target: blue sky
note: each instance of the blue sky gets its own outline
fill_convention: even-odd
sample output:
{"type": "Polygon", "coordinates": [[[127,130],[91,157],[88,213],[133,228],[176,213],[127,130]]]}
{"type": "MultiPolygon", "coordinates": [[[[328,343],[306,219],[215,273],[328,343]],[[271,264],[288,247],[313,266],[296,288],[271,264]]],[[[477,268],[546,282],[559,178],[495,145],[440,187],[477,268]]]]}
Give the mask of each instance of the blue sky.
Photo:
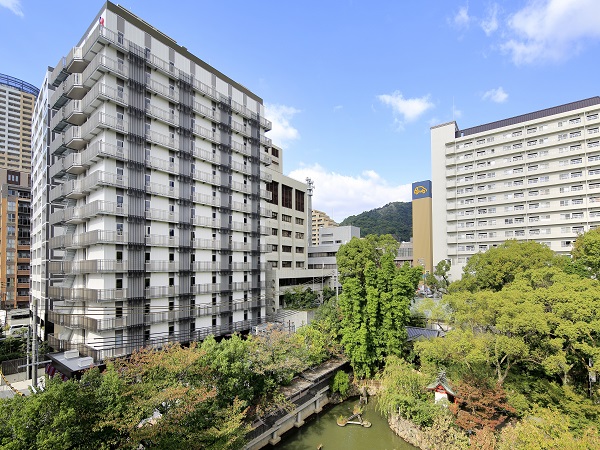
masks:
{"type": "MultiPolygon", "coordinates": [[[[261,96],[274,126],[269,136],[284,149],[284,173],[303,181],[309,175],[316,185],[313,207],[323,210],[337,220],[395,201],[410,201],[410,183],[431,177],[429,127],[453,119],[463,128],[599,95],[600,39],[600,0],[554,0],[484,1],[425,0],[415,1],[246,1],[120,0],[120,4],[174,39],[201,58],[261,96]]],[[[0,0],[0,71],[39,86],[46,66],[55,64],[77,42],[103,3],[95,0],[0,0]]]]}

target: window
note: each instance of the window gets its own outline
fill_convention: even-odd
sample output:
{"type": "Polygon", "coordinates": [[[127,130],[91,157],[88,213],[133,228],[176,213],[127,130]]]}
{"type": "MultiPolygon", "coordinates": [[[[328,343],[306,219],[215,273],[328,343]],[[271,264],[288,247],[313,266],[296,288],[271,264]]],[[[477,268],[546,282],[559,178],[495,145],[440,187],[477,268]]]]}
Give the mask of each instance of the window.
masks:
{"type": "Polygon", "coordinates": [[[299,190],[295,190],[295,208],[297,211],[304,212],[305,208],[305,203],[304,205],[305,199],[305,193],[299,190]]]}
{"type": "Polygon", "coordinates": [[[292,202],[292,193],[293,189],[290,187],[282,184],[281,188],[282,194],[282,207],[289,208],[291,209],[293,207],[292,202]]]}
{"type": "Polygon", "coordinates": [[[289,230],[282,230],[282,237],[286,237],[291,238],[292,236],[292,232],[289,230]]]}
{"type": "Polygon", "coordinates": [[[282,214],[281,219],[284,222],[292,223],[291,222],[292,217],[288,215],[282,214]]]}
{"type": "Polygon", "coordinates": [[[271,192],[272,196],[270,201],[269,199],[268,202],[274,204],[278,204],[278,188],[279,184],[277,182],[273,181],[274,182],[267,183],[266,187],[268,192],[271,192]]]}

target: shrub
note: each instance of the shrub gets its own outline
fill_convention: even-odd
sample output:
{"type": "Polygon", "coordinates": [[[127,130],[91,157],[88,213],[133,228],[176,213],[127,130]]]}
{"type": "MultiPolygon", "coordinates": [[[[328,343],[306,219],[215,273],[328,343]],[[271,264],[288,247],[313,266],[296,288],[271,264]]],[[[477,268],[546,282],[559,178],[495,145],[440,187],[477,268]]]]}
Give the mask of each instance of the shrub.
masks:
{"type": "Polygon", "coordinates": [[[339,370],[334,376],[331,388],[332,392],[339,393],[341,397],[346,397],[347,394],[350,388],[350,383],[349,376],[345,371],[339,370]]]}

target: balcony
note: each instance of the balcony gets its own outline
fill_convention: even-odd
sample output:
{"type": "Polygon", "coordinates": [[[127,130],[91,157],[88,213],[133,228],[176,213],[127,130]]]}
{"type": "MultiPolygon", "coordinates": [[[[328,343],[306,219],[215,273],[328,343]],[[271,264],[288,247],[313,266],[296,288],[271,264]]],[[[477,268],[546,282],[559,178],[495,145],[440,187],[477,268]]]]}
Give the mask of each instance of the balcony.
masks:
{"type": "Polygon", "coordinates": [[[98,230],[94,230],[83,233],[74,235],[70,234],[57,236],[50,238],[49,243],[49,247],[53,249],[74,249],[88,247],[92,245],[103,244],[127,244],[129,240],[128,234],[115,231],[98,230]]]}
{"type": "Polygon", "coordinates": [[[266,165],[270,165],[272,162],[272,158],[270,155],[261,152],[259,157],[261,162],[266,165]]]}
{"type": "Polygon", "coordinates": [[[232,181],[230,186],[232,190],[239,192],[245,193],[246,194],[250,194],[252,193],[252,189],[251,185],[238,182],[234,181],[232,181]]]}
{"type": "Polygon", "coordinates": [[[99,289],[77,288],[69,288],[57,286],[52,286],[48,288],[48,296],[55,301],[64,301],[73,302],[86,301],[99,302],[108,301],[123,300],[127,298],[127,289],[99,289]]]}
{"type": "Polygon", "coordinates": [[[69,74],[67,70],[66,63],[66,58],[62,57],[59,61],[55,66],[55,67],[50,75],[49,81],[54,87],[58,87],[67,77],[69,74]]]}
{"type": "Polygon", "coordinates": [[[59,135],[55,135],[55,139],[51,142],[49,147],[51,155],[58,156],[65,152],[67,148],[64,142],[64,136],[61,134],[57,134],[59,135]]]}
{"type": "Polygon", "coordinates": [[[263,117],[260,117],[260,123],[262,127],[263,127],[265,131],[270,131],[272,128],[272,122],[263,117]]]}
{"type": "Polygon", "coordinates": [[[106,214],[110,215],[123,216],[127,213],[127,206],[120,203],[97,200],[84,205],[85,206],[67,208],[53,212],[50,216],[50,222],[52,225],[65,224],[73,224],[82,223],[94,216],[106,214]]]}
{"type": "Polygon", "coordinates": [[[49,102],[49,106],[53,109],[58,109],[65,105],[69,101],[69,97],[66,95],[65,84],[60,84],[62,85],[58,86],[50,96],[49,102]]]}
{"type": "Polygon", "coordinates": [[[216,132],[200,126],[199,125],[195,125],[193,130],[194,134],[195,134],[203,139],[210,141],[210,142],[219,143],[216,132]]]}
{"type": "Polygon", "coordinates": [[[179,150],[179,140],[174,134],[170,136],[165,135],[157,132],[153,130],[146,131],[146,139],[155,144],[163,146],[173,150],[179,150]]]}
{"type": "Polygon", "coordinates": [[[77,100],[81,100],[85,95],[88,90],[88,88],[83,85],[83,79],[81,73],[71,73],[65,82],[65,94],[71,99],[77,100]]]}
{"type": "Polygon", "coordinates": [[[214,250],[220,250],[221,248],[221,243],[219,240],[205,239],[194,239],[193,238],[192,243],[193,248],[197,249],[214,250]]]}
{"type": "Polygon", "coordinates": [[[90,192],[99,188],[108,186],[113,187],[118,187],[122,188],[127,186],[128,182],[128,178],[122,175],[109,172],[101,171],[95,171],[83,180],[83,191],[90,192]]]}
{"type": "Polygon", "coordinates": [[[264,171],[261,171],[260,174],[260,179],[268,183],[272,182],[272,176],[271,174],[264,171]]]}
{"type": "Polygon", "coordinates": [[[234,161],[231,164],[231,168],[237,172],[239,172],[247,175],[251,174],[251,166],[246,164],[242,164],[238,162],[234,161]]]}
{"type": "Polygon", "coordinates": [[[169,186],[162,184],[150,182],[145,184],[146,192],[150,194],[173,198],[179,198],[179,189],[174,187],[169,186]]]}
{"type": "Polygon", "coordinates": [[[121,133],[127,133],[129,130],[128,122],[121,117],[117,117],[109,115],[101,111],[100,111],[90,117],[87,122],[85,122],[81,128],[81,137],[86,140],[89,141],[104,129],[111,129],[121,133]]]}
{"type": "Polygon", "coordinates": [[[231,127],[233,132],[239,134],[241,134],[247,137],[251,137],[251,128],[248,126],[232,120],[231,123],[231,127]]]}
{"type": "Polygon", "coordinates": [[[84,123],[87,119],[87,115],[83,111],[83,106],[81,100],[72,100],[63,107],[61,111],[63,114],[64,120],[70,124],[75,125],[80,125],[84,123]]]}
{"type": "Polygon", "coordinates": [[[211,195],[197,193],[193,193],[195,194],[192,194],[192,200],[196,203],[206,205],[208,206],[219,207],[221,203],[220,201],[220,197],[216,197],[211,195]]]}
{"type": "Polygon", "coordinates": [[[260,197],[269,201],[272,200],[272,192],[264,189],[261,189],[260,192],[260,197]]]}
{"type": "Polygon", "coordinates": [[[219,100],[217,91],[211,86],[207,85],[199,80],[195,78],[191,81],[195,89],[201,93],[201,95],[211,98],[213,100],[219,100]]]}
{"type": "Polygon", "coordinates": [[[83,51],[82,47],[73,47],[69,53],[66,58],[66,67],[68,72],[73,73],[80,73],[84,70],[88,63],[88,62],[83,59],[83,51]]]}
{"type": "Polygon", "coordinates": [[[156,93],[160,95],[170,101],[176,101],[179,97],[179,92],[178,88],[173,85],[165,85],[151,78],[147,78],[147,88],[156,93]]]}
{"type": "Polygon", "coordinates": [[[157,119],[161,120],[174,126],[179,126],[179,118],[176,114],[158,107],[152,104],[148,104],[146,110],[147,114],[157,119]]]}
{"type": "Polygon", "coordinates": [[[121,105],[127,105],[129,94],[125,87],[113,87],[101,82],[95,84],[89,92],[85,96],[82,101],[82,108],[85,113],[91,114],[105,101],[109,100],[121,105]]]}
{"type": "MultiPolygon", "coordinates": [[[[66,147],[78,150],[80,150],[84,148],[87,142],[83,139],[81,131],[81,127],[76,126],[72,126],[67,129],[63,135],[63,143],[66,147]]],[[[57,150],[61,148],[59,147],[57,150]]]]}
{"type": "Polygon", "coordinates": [[[50,178],[58,178],[62,177],[66,173],[77,175],[82,173],[85,171],[85,167],[81,163],[81,153],[70,153],[61,159],[57,159],[51,167],[49,172],[50,178]]]}
{"type": "Polygon", "coordinates": [[[195,112],[199,114],[201,116],[208,119],[215,121],[217,121],[217,112],[211,108],[208,107],[200,103],[201,102],[194,101],[193,107],[195,112]]]}
{"type": "Polygon", "coordinates": [[[115,75],[120,76],[123,78],[128,78],[128,69],[124,62],[112,59],[102,53],[98,53],[82,74],[82,78],[84,85],[90,88],[97,82],[100,80],[105,73],[111,73],[115,75]]]}
{"type": "Polygon", "coordinates": [[[219,219],[213,219],[203,216],[198,216],[191,218],[190,222],[194,225],[203,227],[212,228],[220,228],[221,223],[219,219]]]}
{"type": "Polygon", "coordinates": [[[84,167],[89,168],[94,163],[102,158],[109,157],[119,160],[125,160],[129,158],[129,152],[127,148],[107,143],[103,141],[98,141],[88,146],[83,152],[81,160],[84,167]]]}
{"type": "Polygon", "coordinates": [[[235,151],[241,154],[248,156],[252,156],[251,152],[251,148],[246,145],[243,145],[238,142],[232,140],[231,144],[231,148],[235,151]]]}
{"type": "Polygon", "coordinates": [[[58,133],[62,133],[66,127],[70,126],[69,125],[64,116],[64,107],[56,111],[50,121],[50,129],[54,132],[58,133]]]}
{"type": "Polygon", "coordinates": [[[272,140],[263,135],[261,135],[260,138],[260,143],[264,146],[268,148],[270,148],[272,145],[272,140]]]}

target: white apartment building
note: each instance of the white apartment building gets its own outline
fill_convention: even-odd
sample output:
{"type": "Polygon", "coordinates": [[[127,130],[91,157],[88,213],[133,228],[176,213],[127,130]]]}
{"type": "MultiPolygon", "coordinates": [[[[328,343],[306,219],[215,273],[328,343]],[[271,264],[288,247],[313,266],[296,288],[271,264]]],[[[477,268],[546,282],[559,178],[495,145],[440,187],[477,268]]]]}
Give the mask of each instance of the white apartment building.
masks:
{"type": "Polygon", "coordinates": [[[36,150],[33,186],[44,186],[44,164],[48,164],[49,199],[48,238],[42,229],[44,202],[42,192],[34,192],[34,228],[36,236],[34,291],[46,305],[45,330],[50,346],[57,351],[75,349],[97,361],[129,353],[141,347],[199,340],[210,334],[220,335],[247,330],[265,320],[265,291],[264,236],[271,231],[263,223],[272,213],[263,202],[270,196],[265,183],[272,180],[264,170],[269,161],[270,140],[264,134],[270,129],[261,98],[190,53],[187,49],[120,6],[107,1],[81,39],[49,74],[47,98],[51,112],[47,162],[42,134],[45,121],[40,119],[34,132],[40,144],[36,150]],[[47,300],[43,300],[44,279],[48,282],[47,300]],[[44,266],[45,245],[50,261],[44,266]]]}
{"type": "Polygon", "coordinates": [[[600,224],[600,96],[461,130],[455,122],[445,123],[431,128],[431,142],[433,197],[433,246],[434,264],[445,258],[452,259],[452,274],[455,280],[460,277],[464,265],[470,256],[498,245],[508,239],[533,240],[543,243],[558,253],[568,253],[578,235],[600,224]]]}

